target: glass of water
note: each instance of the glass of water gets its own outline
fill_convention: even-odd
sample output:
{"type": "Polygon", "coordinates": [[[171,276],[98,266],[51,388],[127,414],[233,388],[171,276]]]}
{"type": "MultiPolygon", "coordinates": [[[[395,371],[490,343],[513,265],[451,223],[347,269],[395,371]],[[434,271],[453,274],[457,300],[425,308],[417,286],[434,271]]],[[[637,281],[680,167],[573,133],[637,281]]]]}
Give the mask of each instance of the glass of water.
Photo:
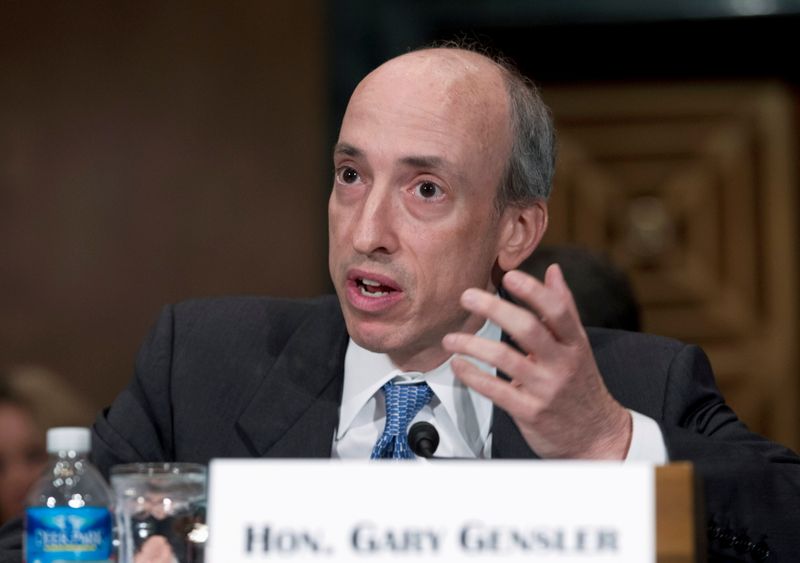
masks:
{"type": "Polygon", "coordinates": [[[182,563],[203,563],[203,546],[207,537],[207,529],[205,525],[206,491],[206,469],[204,465],[188,463],[135,463],[111,467],[111,482],[116,498],[116,515],[119,544],[119,563],[137,563],[156,560],[171,560],[165,554],[182,563]]]}

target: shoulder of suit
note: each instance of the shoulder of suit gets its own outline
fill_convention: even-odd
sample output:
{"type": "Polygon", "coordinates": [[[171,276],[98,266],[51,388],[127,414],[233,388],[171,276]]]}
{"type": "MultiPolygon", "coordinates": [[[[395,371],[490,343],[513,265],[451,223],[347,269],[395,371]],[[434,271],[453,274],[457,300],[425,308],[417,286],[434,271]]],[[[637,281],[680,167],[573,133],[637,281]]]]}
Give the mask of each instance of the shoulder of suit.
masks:
{"type": "Polygon", "coordinates": [[[175,313],[192,315],[205,314],[219,314],[258,315],[268,314],[295,317],[300,317],[310,314],[332,314],[341,312],[335,295],[326,295],[308,299],[296,299],[265,296],[227,296],[202,298],[185,300],[174,305],[175,313]]]}
{"type": "Polygon", "coordinates": [[[187,300],[171,306],[176,331],[187,330],[217,333],[221,331],[228,333],[265,333],[290,334],[294,329],[312,320],[322,326],[334,326],[343,325],[341,310],[334,294],[310,299],[294,299],[259,296],[230,296],[187,300]]]}
{"type": "Polygon", "coordinates": [[[594,327],[587,327],[586,331],[595,354],[613,351],[636,350],[651,353],[658,353],[673,354],[687,346],[684,342],[671,338],[652,334],[594,327]]]}

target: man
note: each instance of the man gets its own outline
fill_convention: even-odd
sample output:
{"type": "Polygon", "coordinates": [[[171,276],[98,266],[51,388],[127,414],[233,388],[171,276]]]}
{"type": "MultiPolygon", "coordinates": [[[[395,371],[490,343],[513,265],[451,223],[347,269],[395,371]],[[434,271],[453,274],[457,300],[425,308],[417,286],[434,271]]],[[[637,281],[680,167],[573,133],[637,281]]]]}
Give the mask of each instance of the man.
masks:
{"type": "Polygon", "coordinates": [[[386,411],[394,412],[393,396],[411,389],[418,412],[408,418],[433,420],[443,438],[437,455],[460,457],[525,457],[607,459],[690,459],[706,463],[710,518],[726,540],[713,548],[721,554],[791,558],[796,528],[784,515],[797,498],[800,464],[791,452],[749,433],[720,399],[704,356],[696,348],[648,335],[584,330],[558,266],[548,269],[543,283],[514,270],[539,243],[547,225],[547,199],[553,171],[553,131],[547,111],[533,88],[514,71],[481,55],[458,49],[430,49],[410,53],[383,64],[360,83],[350,100],[334,152],[334,181],[329,203],[330,272],[338,297],[305,301],[241,298],[190,302],[167,308],[139,354],[134,381],[94,425],[94,459],[105,472],[112,464],[142,460],[207,461],[213,457],[378,457],[407,455],[404,430],[390,434],[386,411]],[[761,480],[751,495],[750,474],[761,480]]]}
{"type": "Polygon", "coordinates": [[[516,387],[493,377],[484,377],[462,359],[452,361],[453,370],[467,385],[488,396],[513,416],[532,449],[544,457],[624,458],[631,436],[630,414],[606,392],[599,371],[593,367],[590,347],[576,320],[568,291],[556,267],[544,286],[513,271],[505,280],[505,288],[547,319],[543,323],[531,312],[511,305],[495,295],[503,272],[515,269],[539,242],[547,223],[546,203],[553,167],[552,130],[543,106],[510,88],[523,88],[491,61],[474,53],[452,50],[414,52],[381,66],[358,86],[348,106],[334,153],[335,181],[329,204],[330,268],[350,337],[362,348],[387,354],[393,365],[403,371],[430,372],[454,353],[464,353],[497,367],[514,379],[516,387]],[[542,155],[532,164],[542,177],[509,195],[510,188],[499,190],[512,151],[521,152],[541,147],[542,155]],[[473,336],[489,317],[522,346],[523,350],[473,336]],[[527,131],[515,131],[509,113],[527,111],[533,114],[531,134],[544,137],[525,146],[527,131]],[[580,406],[572,402],[589,396],[592,400],[580,406]],[[547,372],[557,372],[568,377],[547,378],[547,372]]]}

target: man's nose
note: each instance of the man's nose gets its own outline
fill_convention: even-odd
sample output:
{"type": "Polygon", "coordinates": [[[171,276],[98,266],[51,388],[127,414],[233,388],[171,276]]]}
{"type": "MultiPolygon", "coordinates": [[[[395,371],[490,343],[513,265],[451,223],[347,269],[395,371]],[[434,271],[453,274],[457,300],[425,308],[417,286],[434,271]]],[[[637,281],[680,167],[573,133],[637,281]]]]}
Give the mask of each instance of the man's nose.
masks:
{"type": "Polygon", "coordinates": [[[367,194],[359,213],[353,234],[353,246],[356,251],[364,255],[383,254],[392,254],[397,248],[398,241],[395,229],[395,217],[394,202],[391,189],[386,186],[373,185],[367,194]]]}

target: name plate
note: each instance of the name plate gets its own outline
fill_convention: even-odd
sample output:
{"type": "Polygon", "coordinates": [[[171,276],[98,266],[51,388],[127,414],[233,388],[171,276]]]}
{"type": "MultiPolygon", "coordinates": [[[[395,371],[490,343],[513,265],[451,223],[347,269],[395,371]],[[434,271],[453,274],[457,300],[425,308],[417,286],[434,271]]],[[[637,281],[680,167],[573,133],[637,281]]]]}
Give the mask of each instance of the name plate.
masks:
{"type": "Polygon", "coordinates": [[[594,462],[492,461],[379,462],[340,460],[213,460],[210,466],[207,563],[275,561],[424,561],[503,561],[612,562],[651,563],[655,561],[655,512],[654,469],[650,465],[594,462]]]}

